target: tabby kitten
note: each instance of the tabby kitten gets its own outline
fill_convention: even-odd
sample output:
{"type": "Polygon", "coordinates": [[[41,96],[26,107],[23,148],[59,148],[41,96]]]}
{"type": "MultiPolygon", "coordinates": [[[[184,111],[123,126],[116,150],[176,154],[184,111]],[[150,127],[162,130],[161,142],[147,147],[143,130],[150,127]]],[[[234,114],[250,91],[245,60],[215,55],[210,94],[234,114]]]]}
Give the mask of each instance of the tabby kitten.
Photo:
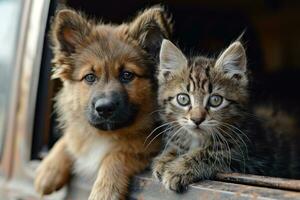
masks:
{"type": "Polygon", "coordinates": [[[216,59],[197,57],[187,59],[181,51],[168,40],[164,40],[161,48],[158,78],[159,84],[158,101],[162,111],[161,116],[166,123],[161,126],[165,126],[166,145],[161,154],[154,160],[153,167],[154,176],[164,184],[166,188],[179,192],[185,190],[189,184],[199,180],[213,178],[217,172],[240,172],[273,176],[290,177],[300,177],[299,159],[299,148],[296,143],[296,122],[283,112],[274,112],[266,107],[261,107],[256,110],[262,120],[258,120],[254,115],[248,101],[249,97],[248,89],[247,62],[245,51],[241,43],[237,41],[233,43],[216,59]]]}

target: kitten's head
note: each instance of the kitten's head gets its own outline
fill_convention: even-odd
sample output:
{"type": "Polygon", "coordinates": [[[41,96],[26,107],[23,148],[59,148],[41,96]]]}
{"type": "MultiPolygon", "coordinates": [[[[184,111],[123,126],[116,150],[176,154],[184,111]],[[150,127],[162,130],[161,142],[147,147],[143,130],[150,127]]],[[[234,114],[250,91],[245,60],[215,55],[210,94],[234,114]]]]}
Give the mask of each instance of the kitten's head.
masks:
{"type": "Polygon", "coordinates": [[[162,118],[178,129],[187,130],[187,132],[198,135],[205,133],[210,133],[215,130],[219,131],[231,125],[238,123],[242,116],[243,110],[247,103],[248,97],[247,87],[248,83],[247,73],[247,63],[245,51],[241,43],[237,41],[231,44],[217,59],[213,59],[204,57],[196,57],[189,59],[173,44],[169,40],[164,40],[161,47],[160,56],[160,61],[158,77],[160,87],[158,100],[160,105],[163,110],[162,114],[162,118]]]}

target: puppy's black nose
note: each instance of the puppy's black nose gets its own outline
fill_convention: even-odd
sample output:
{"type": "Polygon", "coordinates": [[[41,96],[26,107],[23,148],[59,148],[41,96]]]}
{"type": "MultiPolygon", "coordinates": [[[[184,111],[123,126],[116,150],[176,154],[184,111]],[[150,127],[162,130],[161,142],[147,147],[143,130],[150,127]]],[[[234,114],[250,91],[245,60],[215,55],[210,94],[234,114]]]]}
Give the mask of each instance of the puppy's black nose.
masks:
{"type": "Polygon", "coordinates": [[[98,100],[95,103],[95,110],[97,111],[98,115],[104,118],[108,118],[115,112],[116,108],[117,107],[116,102],[114,102],[108,99],[104,98],[102,100],[102,98],[98,100]]]}

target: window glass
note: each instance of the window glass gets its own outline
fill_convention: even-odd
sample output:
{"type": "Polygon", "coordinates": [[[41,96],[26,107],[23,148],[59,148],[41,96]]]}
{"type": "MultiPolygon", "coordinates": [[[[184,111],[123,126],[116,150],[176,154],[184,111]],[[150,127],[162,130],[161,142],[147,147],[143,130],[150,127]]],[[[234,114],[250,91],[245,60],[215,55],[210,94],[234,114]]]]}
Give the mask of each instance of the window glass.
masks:
{"type": "Polygon", "coordinates": [[[20,19],[22,0],[0,0],[0,54],[0,156],[2,153],[2,146],[4,139],[4,135],[6,131],[7,118],[10,99],[11,93],[11,87],[13,79],[15,78],[14,73],[17,49],[16,48],[18,36],[19,23],[20,19]]]}

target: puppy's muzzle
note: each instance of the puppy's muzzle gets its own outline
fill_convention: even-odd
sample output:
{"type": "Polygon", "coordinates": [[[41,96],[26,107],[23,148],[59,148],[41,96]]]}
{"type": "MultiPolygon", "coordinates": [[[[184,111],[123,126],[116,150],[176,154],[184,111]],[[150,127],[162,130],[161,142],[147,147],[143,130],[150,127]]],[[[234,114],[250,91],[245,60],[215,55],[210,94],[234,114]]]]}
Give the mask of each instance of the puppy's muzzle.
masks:
{"type": "Polygon", "coordinates": [[[92,98],[87,110],[86,115],[87,113],[87,118],[90,124],[99,129],[104,130],[113,130],[121,128],[129,125],[134,122],[135,117],[138,112],[138,107],[134,104],[129,102],[126,93],[118,92],[106,92],[101,94],[97,94],[92,98]]]}
{"type": "Polygon", "coordinates": [[[99,117],[106,119],[110,118],[116,111],[117,109],[118,111],[118,105],[119,107],[120,103],[116,98],[108,97],[103,97],[99,99],[95,102],[95,109],[99,117]]]}

